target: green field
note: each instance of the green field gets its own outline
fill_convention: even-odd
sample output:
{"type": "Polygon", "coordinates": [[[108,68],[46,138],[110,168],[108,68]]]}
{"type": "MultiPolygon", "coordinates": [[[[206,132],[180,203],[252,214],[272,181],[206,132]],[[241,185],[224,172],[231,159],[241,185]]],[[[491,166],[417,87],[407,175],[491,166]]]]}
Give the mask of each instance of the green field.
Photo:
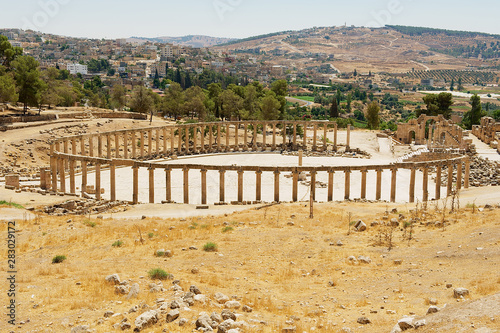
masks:
{"type": "Polygon", "coordinates": [[[314,97],[312,96],[290,96],[293,98],[302,100],[310,102],[314,102],[314,97]]]}

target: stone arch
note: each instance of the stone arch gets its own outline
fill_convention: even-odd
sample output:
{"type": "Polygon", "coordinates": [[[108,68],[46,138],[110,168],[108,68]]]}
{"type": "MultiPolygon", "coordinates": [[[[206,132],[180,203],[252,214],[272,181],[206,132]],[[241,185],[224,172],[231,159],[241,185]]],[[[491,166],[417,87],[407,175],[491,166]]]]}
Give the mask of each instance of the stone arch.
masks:
{"type": "Polygon", "coordinates": [[[413,129],[412,128],[409,132],[408,137],[408,141],[411,145],[411,143],[415,143],[416,141],[416,131],[413,129]]]}

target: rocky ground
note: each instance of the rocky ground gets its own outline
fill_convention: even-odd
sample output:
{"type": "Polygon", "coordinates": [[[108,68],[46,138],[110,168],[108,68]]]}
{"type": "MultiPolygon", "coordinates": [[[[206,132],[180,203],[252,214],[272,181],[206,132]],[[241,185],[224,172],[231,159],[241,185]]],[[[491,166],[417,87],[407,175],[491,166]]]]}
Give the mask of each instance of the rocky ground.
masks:
{"type": "MultiPolygon", "coordinates": [[[[441,203],[431,203],[427,207],[399,205],[351,203],[347,204],[316,204],[314,218],[309,220],[309,208],[299,204],[279,205],[218,216],[163,219],[149,217],[117,220],[95,216],[48,216],[43,214],[31,221],[18,221],[19,303],[18,325],[13,328],[0,323],[0,331],[27,332],[190,332],[194,330],[209,332],[387,332],[418,327],[418,331],[461,332],[495,332],[498,328],[500,280],[498,276],[500,231],[499,209],[495,205],[463,208],[459,211],[441,210],[441,203]],[[51,260],[59,254],[67,257],[62,263],[54,264],[51,260]],[[150,275],[152,269],[163,269],[166,276],[150,275]]],[[[7,224],[1,223],[3,233],[7,224]]]]}

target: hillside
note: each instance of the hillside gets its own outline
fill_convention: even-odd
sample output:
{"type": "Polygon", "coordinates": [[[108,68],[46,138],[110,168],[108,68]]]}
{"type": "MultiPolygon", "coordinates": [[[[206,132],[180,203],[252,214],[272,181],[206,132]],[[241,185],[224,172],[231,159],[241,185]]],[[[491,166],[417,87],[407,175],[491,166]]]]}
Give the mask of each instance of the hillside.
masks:
{"type": "Polygon", "coordinates": [[[139,37],[132,37],[127,40],[131,41],[142,42],[148,42],[169,43],[178,45],[189,46],[198,48],[205,47],[209,47],[234,41],[234,39],[226,38],[214,37],[199,35],[187,35],[189,36],[175,37],[171,37],[167,36],[151,38],[139,37]]]}
{"type": "Polygon", "coordinates": [[[359,72],[406,72],[414,70],[447,69],[457,70],[491,68],[499,65],[500,52],[496,52],[500,46],[500,36],[478,33],[458,32],[452,33],[448,30],[430,29],[426,30],[410,27],[387,27],[378,29],[349,27],[322,27],[295,31],[289,31],[250,38],[215,47],[216,50],[258,55],[286,66],[307,68],[318,63],[329,63],[340,72],[352,72],[355,68],[359,72]]]}

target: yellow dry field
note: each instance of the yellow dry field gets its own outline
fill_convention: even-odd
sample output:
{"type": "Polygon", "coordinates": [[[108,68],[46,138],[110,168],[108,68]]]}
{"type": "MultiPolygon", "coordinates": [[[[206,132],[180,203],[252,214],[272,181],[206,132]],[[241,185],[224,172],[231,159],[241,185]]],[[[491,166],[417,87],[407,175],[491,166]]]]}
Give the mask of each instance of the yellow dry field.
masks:
{"type": "MultiPolygon", "coordinates": [[[[210,313],[222,310],[213,300],[214,293],[221,292],[253,308],[253,313],[244,313],[238,318],[256,326],[244,332],[280,332],[284,327],[295,326],[298,332],[340,332],[347,327],[353,332],[387,332],[405,315],[425,316],[432,298],[436,300],[438,307],[461,306],[500,292],[499,256],[500,214],[498,209],[479,210],[465,207],[459,212],[442,211],[432,203],[425,210],[407,205],[352,203],[316,204],[314,218],[309,219],[309,208],[303,204],[287,204],[249,210],[225,216],[182,219],[107,220],[78,216],[52,217],[45,216],[29,222],[18,221],[18,324],[13,332],[69,332],[73,326],[88,325],[97,332],[118,331],[111,327],[126,317],[132,324],[140,312],[124,314],[134,305],[146,304],[153,308],[158,298],[172,299],[172,291],[150,294],[148,271],[159,267],[174,275],[186,292],[194,284],[211,300],[205,305],[197,303],[188,311],[181,311],[181,317],[189,320],[185,327],[179,327],[178,321],[167,324],[163,315],[159,323],[143,332],[192,332],[197,315],[203,311],[210,313]],[[114,294],[114,287],[105,281],[105,276],[118,273],[120,278],[141,285],[138,298],[127,300],[126,296],[114,294]],[[384,226],[370,227],[371,222],[399,218],[402,213],[400,228],[392,229],[384,226]],[[361,219],[369,226],[366,232],[349,231],[349,212],[351,221],[361,219]],[[470,299],[459,302],[452,296],[455,287],[464,287],[470,291],[470,299]],[[370,256],[371,264],[349,263],[347,257],[370,256]],[[174,256],[160,259],[154,255],[157,249],[171,250],[174,256]],[[217,243],[218,252],[205,252],[202,247],[208,242],[217,243]],[[120,314],[97,323],[107,309],[120,314]],[[62,264],[52,264],[52,257],[64,254],[67,258],[62,264]],[[360,325],[356,319],[366,316],[372,324],[360,325]],[[419,218],[412,228],[406,223],[412,218],[419,218]],[[111,246],[117,240],[124,242],[120,248],[111,246]],[[397,207],[398,213],[384,213],[397,207]],[[445,227],[433,225],[445,220],[445,227]],[[145,243],[138,242],[140,231],[145,243]],[[192,245],[198,250],[188,250],[192,245]]],[[[473,332],[475,327],[499,328],[498,308],[495,322],[490,315],[472,314],[468,317],[454,317],[452,311],[445,325],[427,315],[428,325],[422,332],[434,327],[439,332],[473,332]]],[[[0,332],[11,331],[3,319],[0,325],[0,332]]],[[[172,281],[166,280],[162,282],[166,289],[171,287],[172,281]]],[[[6,232],[6,224],[2,223],[1,232],[6,232]]]]}

